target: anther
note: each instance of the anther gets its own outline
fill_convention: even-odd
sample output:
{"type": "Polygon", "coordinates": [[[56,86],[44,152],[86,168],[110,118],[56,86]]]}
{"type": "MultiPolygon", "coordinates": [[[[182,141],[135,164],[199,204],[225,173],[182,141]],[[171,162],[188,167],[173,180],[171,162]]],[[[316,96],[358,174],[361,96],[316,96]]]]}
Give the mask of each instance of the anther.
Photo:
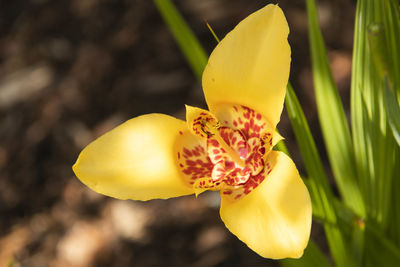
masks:
{"type": "Polygon", "coordinates": [[[201,123],[203,127],[202,126],[202,131],[208,135],[212,135],[216,134],[214,132],[219,130],[220,126],[220,125],[219,121],[211,119],[212,120],[208,120],[203,119],[202,118],[201,123]]]}

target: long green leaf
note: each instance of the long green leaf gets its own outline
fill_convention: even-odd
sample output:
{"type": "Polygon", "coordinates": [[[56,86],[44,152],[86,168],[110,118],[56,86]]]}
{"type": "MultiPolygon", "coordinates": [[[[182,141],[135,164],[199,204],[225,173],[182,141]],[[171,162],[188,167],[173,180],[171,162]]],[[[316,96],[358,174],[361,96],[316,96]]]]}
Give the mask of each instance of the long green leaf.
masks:
{"type": "Polygon", "coordinates": [[[310,241],[305,251],[303,256],[299,259],[289,259],[281,260],[280,262],[282,267],[308,267],[313,266],[324,267],[328,267],[332,266],[325,256],[320,250],[318,246],[311,240],[310,241]]]}
{"type": "Polygon", "coordinates": [[[314,141],[311,134],[309,127],[301,107],[290,83],[287,88],[286,101],[286,105],[288,114],[297,140],[308,175],[311,179],[307,182],[313,204],[313,213],[318,216],[329,222],[324,225],[326,235],[335,263],[339,266],[355,266],[355,262],[350,253],[350,250],[346,242],[342,233],[338,227],[337,215],[334,206],[334,198],[327,181],[328,181],[314,141]]]}
{"type": "Polygon", "coordinates": [[[379,230],[378,231],[379,227],[372,222],[366,224],[367,229],[366,233],[366,251],[368,251],[369,256],[366,261],[367,266],[397,266],[400,262],[400,249],[392,242],[386,238],[382,236],[379,230]]]}
{"type": "Polygon", "coordinates": [[[400,54],[398,50],[398,43],[400,31],[398,19],[398,4],[391,0],[359,0],[357,4],[354,44],[353,65],[351,93],[351,106],[353,133],[353,139],[357,170],[360,184],[367,208],[367,217],[375,220],[382,231],[387,227],[391,202],[391,195],[393,190],[390,186],[395,175],[396,155],[398,148],[395,143],[387,116],[387,107],[385,103],[385,84],[382,74],[381,64],[374,64],[377,58],[387,66],[383,68],[390,76],[394,77],[393,81],[396,87],[399,79],[394,70],[399,70],[400,54]],[[383,25],[383,45],[371,45],[371,25],[383,25]],[[387,54],[391,59],[387,61],[387,54]],[[396,14],[397,18],[393,19],[396,14]]]}
{"type": "MultiPolygon", "coordinates": [[[[382,265],[387,266],[399,261],[399,252],[400,234],[400,216],[398,215],[400,206],[396,201],[400,192],[399,184],[400,170],[398,166],[400,151],[394,139],[389,121],[393,108],[387,100],[387,83],[384,78],[388,76],[394,88],[399,88],[400,53],[398,47],[400,36],[399,7],[395,0],[359,0],[357,4],[355,32],[354,40],[352,82],[351,89],[351,107],[354,150],[359,181],[367,209],[365,248],[365,263],[374,263],[370,266],[382,265]]],[[[400,93],[394,91],[391,100],[397,102],[396,93],[398,97],[400,93]]]]}
{"type": "MultiPolygon", "coordinates": [[[[400,102],[400,52],[399,48],[400,40],[400,3],[394,0],[388,1],[384,1],[385,5],[382,10],[385,14],[383,17],[385,28],[385,37],[387,49],[387,53],[390,59],[389,63],[388,76],[393,90],[393,94],[391,98],[392,103],[391,105],[395,106],[394,100],[396,100],[395,96],[397,96],[397,108],[400,102]]],[[[394,196],[389,201],[390,206],[388,214],[391,214],[389,222],[390,229],[388,234],[400,250],[400,170],[400,149],[398,145],[395,150],[394,163],[394,167],[392,177],[391,195],[394,196]]],[[[394,136],[398,136],[399,130],[398,126],[399,126],[398,120],[400,116],[395,107],[387,107],[387,113],[392,131],[394,136]]],[[[399,138],[397,138],[397,142],[399,142],[399,138]]]]}
{"type": "MultiPolygon", "coordinates": [[[[392,186],[393,190],[392,195],[392,201],[391,212],[392,216],[390,221],[389,222],[389,234],[392,238],[393,242],[397,245],[398,248],[400,248],[400,229],[399,225],[400,219],[400,193],[398,193],[400,188],[400,164],[398,164],[395,168],[394,172],[398,174],[397,178],[394,178],[393,181],[392,186]]],[[[400,162],[400,152],[398,151],[397,152],[396,157],[400,162]]]]}
{"type": "Polygon", "coordinates": [[[399,146],[400,146],[400,107],[398,101],[397,103],[397,98],[394,91],[389,87],[389,85],[388,81],[386,81],[385,92],[385,97],[387,109],[387,115],[388,115],[391,128],[394,137],[399,146]]]}
{"type": "MultiPolygon", "coordinates": [[[[400,248],[396,244],[396,243],[387,238],[380,230],[374,221],[366,221],[355,214],[349,208],[344,206],[341,202],[335,200],[335,206],[338,211],[338,222],[342,229],[346,231],[351,231],[362,239],[363,244],[368,255],[367,259],[363,259],[363,266],[397,266],[397,264],[392,264],[400,262],[400,248]],[[353,231],[355,227],[357,231],[353,231]],[[373,265],[368,264],[373,262],[373,265]]],[[[323,223],[329,224],[330,222],[326,221],[323,223]]],[[[396,213],[394,216],[398,216],[396,213]]],[[[400,229],[397,229],[398,232],[400,229]]],[[[398,182],[400,182],[399,178],[398,182]]]]}
{"type": "MultiPolygon", "coordinates": [[[[384,98],[388,119],[396,142],[400,145],[400,109],[394,86],[397,82],[396,78],[400,76],[395,74],[393,70],[395,64],[390,63],[400,61],[388,54],[389,49],[388,48],[387,39],[384,33],[384,28],[382,24],[374,23],[369,26],[369,32],[368,37],[371,54],[380,78],[384,80],[385,84],[384,88],[385,100],[384,98]]],[[[392,36],[388,36],[389,39],[392,36]]]]}
{"type": "Polygon", "coordinates": [[[317,19],[317,12],[314,0],[307,0],[307,7],[311,56],[314,84],[319,118],[329,158],[338,187],[345,203],[357,213],[364,217],[365,213],[364,205],[356,178],[356,171],[350,132],[348,126],[345,114],[336,86],[333,80],[322,36],[317,19]]]}

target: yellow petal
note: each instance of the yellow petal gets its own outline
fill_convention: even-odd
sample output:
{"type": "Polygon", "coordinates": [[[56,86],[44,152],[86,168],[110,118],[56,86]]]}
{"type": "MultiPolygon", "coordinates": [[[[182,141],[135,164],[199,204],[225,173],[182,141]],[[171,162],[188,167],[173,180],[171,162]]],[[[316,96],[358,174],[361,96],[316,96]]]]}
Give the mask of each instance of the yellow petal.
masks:
{"type": "Polygon", "coordinates": [[[193,134],[188,130],[184,133],[182,133],[182,137],[179,141],[177,146],[178,148],[178,161],[179,165],[185,184],[190,187],[194,189],[196,196],[203,192],[206,189],[201,189],[195,186],[196,181],[203,179],[207,179],[211,178],[212,171],[213,169],[213,165],[208,155],[207,151],[206,138],[201,138],[193,134]]]}
{"type": "Polygon", "coordinates": [[[115,128],[88,145],[81,153],[73,168],[76,175],[82,182],[95,191],[102,194],[121,199],[146,200],[158,198],[162,199],[184,195],[192,194],[194,191],[184,183],[178,166],[177,151],[180,136],[189,131],[185,122],[166,115],[158,114],[149,114],[132,119],[115,128]]]}
{"type": "Polygon", "coordinates": [[[267,5],[267,6],[250,15],[236,26],[217,46],[210,56],[209,61],[204,71],[202,81],[206,100],[210,110],[214,114],[218,114],[219,105],[226,103],[243,105],[263,114],[274,128],[279,121],[282,110],[289,75],[290,63],[290,49],[287,39],[289,31],[286,19],[281,9],[276,5],[267,5]]]}
{"type": "Polygon", "coordinates": [[[291,159],[282,152],[271,151],[267,160],[272,164],[272,170],[265,180],[246,196],[236,201],[230,199],[221,194],[222,199],[220,213],[222,219],[229,230],[256,252],[260,255],[267,258],[277,259],[289,257],[292,258],[297,258],[301,257],[308,242],[310,233],[312,216],[311,202],[308,191],[306,187],[301,179],[295,166],[291,159]]]}

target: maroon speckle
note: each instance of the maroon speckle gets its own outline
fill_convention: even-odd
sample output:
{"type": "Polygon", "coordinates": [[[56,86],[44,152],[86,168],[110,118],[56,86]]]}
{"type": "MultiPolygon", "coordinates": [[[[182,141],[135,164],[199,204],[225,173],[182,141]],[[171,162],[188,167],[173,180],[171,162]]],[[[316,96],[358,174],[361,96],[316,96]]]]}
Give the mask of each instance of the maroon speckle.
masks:
{"type": "Polygon", "coordinates": [[[190,157],[192,156],[192,153],[186,148],[185,147],[183,151],[184,153],[184,154],[190,157]]]}
{"type": "MultiPolygon", "coordinates": [[[[179,165],[185,175],[188,183],[196,187],[205,189],[214,188],[214,189],[225,188],[221,193],[232,199],[238,199],[249,193],[259,185],[272,170],[269,161],[264,165],[264,155],[270,148],[268,145],[272,142],[272,138],[267,138],[263,137],[263,140],[248,140],[251,138],[260,138],[260,132],[266,129],[266,124],[261,114],[247,107],[241,106],[233,106],[232,118],[228,121],[221,121],[224,126],[219,129],[220,135],[224,142],[229,146],[242,158],[245,163],[244,167],[240,166],[233,161],[231,157],[222,147],[213,135],[204,133],[204,128],[203,121],[213,121],[216,119],[212,115],[207,112],[199,112],[199,116],[192,122],[193,132],[199,136],[207,139],[206,146],[200,145],[190,149],[183,147],[178,153],[179,165]],[[232,186],[232,189],[227,190],[226,186],[232,186]],[[233,129],[226,126],[231,123],[233,129]]],[[[269,132],[266,136],[272,136],[269,132]]],[[[184,134],[180,130],[179,134],[184,134]]]]}
{"type": "Polygon", "coordinates": [[[218,147],[219,145],[218,141],[213,139],[211,140],[210,141],[211,145],[215,147],[218,147]]]}
{"type": "Polygon", "coordinates": [[[225,168],[228,170],[233,168],[234,166],[234,162],[230,161],[225,161],[225,168]]]}

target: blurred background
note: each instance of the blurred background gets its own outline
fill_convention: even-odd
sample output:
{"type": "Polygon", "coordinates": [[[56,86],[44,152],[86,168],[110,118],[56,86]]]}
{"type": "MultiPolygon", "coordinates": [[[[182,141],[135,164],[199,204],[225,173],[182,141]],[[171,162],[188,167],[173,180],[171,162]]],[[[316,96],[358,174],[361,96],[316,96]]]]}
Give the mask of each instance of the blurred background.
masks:
{"type": "MultiPolygon", "coordinates": [[[[229,232],[220,220],[218,210],[218,194],[206,193],[196,198],[192,196],[166,200],[155,200],[146,202],[120,201],[94,193],[82,184],[74,175],[71,168],[81,150],[92,140],[128,119],[146,113],[158,112],[184,118],[184,103],[205,108],[201,85],[195,78],[156,9],[152,1],[128,0],[32,0],[18,1],[6,0],[1,2],[0,15],[0,266],[7,266],[12,263],[16,266],[189,266],[193,267],[222,266],[277,266],[278,262],[261,258],[229,232]]],[[[339,87],[344,103],[348,107],[355,5],[355,0],[321,1],[317,6],[335,80],[339,87]]],[[[292,49],[291,80],[311,125],[313,134],[324,154],[315,107],[308,46],[305,1],[281,0],[279,4],[286,14],[291,31],[289,38],[292,49]]],[[[216,42],[202,20],[206,19],[221,38],[241,20],[268,2],[259,0],[174,0],[207,51],[211,52],[216,42]]],[[[303,171],[301,159],[285,111],[279,128],[300,171],[303,171]]],[[[324,248],[324,235],[318,224],[313,224],[312,237],[324,248]]]]}

